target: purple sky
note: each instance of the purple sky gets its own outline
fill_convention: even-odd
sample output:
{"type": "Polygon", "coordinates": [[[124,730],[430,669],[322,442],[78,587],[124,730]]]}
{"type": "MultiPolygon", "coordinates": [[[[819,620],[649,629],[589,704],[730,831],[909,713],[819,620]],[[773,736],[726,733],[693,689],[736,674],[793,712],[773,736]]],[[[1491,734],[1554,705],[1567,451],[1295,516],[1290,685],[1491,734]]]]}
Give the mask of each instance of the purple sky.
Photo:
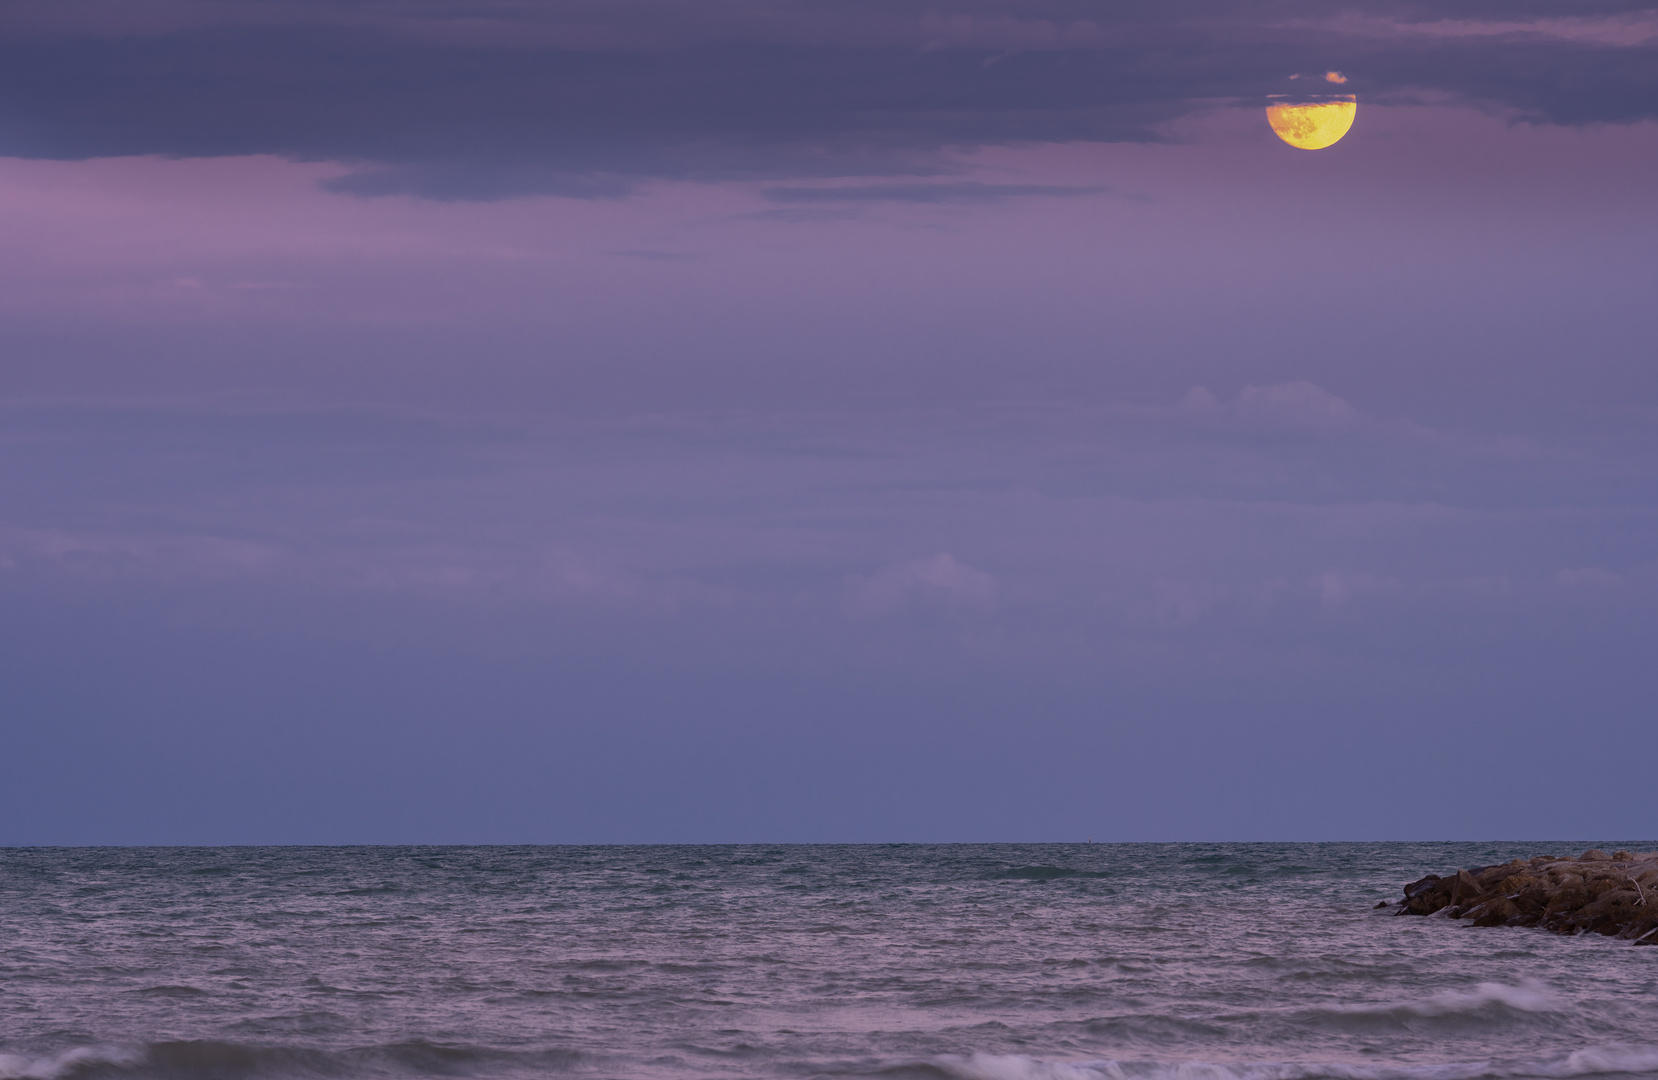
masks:
{"type": "Polygon", "coordinates": [[[1497,838],[1643,838],[1656,831],[1643,787],[1571,781],[1576,797],[1541,800],[1591,763],[1652,756],[1658,593],[1658,9],[1634,3],[788,3],[12,2],[0,45],[0,843],[1497,838]],[[1260,108],[1295,73],[1342,69],[1361,104],[1351,135],[1317,153],[1278,142],[1260,108]]]}

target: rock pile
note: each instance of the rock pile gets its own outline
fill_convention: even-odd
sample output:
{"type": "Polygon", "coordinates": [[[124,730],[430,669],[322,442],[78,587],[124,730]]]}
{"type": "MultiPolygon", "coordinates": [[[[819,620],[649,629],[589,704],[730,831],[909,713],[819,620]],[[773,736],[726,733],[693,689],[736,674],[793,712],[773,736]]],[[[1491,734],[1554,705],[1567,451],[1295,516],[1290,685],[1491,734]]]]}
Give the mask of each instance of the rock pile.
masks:
{"type": "Polygon", "coordinates": [[[1637,944],[1658,945],[1658,851],[1639,855],[1622,850],[1611,855],[1596,848],[1575,859],[1549,856],[1457,871],[1453,876],[1430,875],[1403,887],[1405,895],[1396,914],[1435,915],[1472,920],[1475,926],[1536,926],[1566,934],[1589,932],[1635,940],[1637,944]]]}

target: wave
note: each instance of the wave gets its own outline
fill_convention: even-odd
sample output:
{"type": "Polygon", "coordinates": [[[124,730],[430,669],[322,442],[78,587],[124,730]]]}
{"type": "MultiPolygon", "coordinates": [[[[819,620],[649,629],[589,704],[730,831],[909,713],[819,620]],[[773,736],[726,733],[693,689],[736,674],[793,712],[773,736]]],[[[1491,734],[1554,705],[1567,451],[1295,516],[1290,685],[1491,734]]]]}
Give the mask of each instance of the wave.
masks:
{"type": "MultiPolygon", "coordinates": [[[[1141,1047],[1153,1050],[1214,1041],[1244,1039],[1263,1045],[1301,1046],[1308,1039],[1410,1035],[1444,1040],[1466,1037],[1488,1039],[1497,1033],[1527,1037],[1549,1032],[1568,1034],[1581,1031],[1587,1017],[1582,1004],[1560,996],[1536,982],[1513,985],[1486,981],[1468,989],[1444,990],[1418,997],[1364,1002],[1330,1002],[1291,1008],[1258,1008],[1184,1016],[1177,1010],[1125,1012],[1059,1022],[1064,1029],[1082,1032],[1120,1050],[1141,1047]]],[[[1117,971],[1142,974],[1148,969],[1117,963],[1117,971]]]]}
{"type": "Polygon", "coordinates": [[[1609,1047],[1582,1049],[1560,1058],[1507,1063],[1477,1062],[1414,1066],[1374,1066],[1339,1063],[1290,1063],[1128,1062],[1112,1060],[1054,1061],[1019,1055],[974,1054],[966,1057],[939,1057],[918,1071],[955,1080],[1532,1080],[1555,1080],[1591,1076],[1626,1076],[1658,1073],[1658,1047],[1609,1047]]]}
{"type": "Polygon", "coordinates": [[[1105,878],[1113,876],[1110,871],[1091,871],[1047,865],[1032,865],[1008,868],[990,875],[990,880],[1022,880],[1045,881],[1069,878],[1105,878]]]}
{"type": "Polygon", "coordinates": [[[1470,991],[1441,991],[1418,1001],[1378,1006],[1351,1006],[1336,1011],[1349,1015],[1409,1016],[1434,1017],[1477,1014],[1508,1010],[1530,1013],[1558,1012],[1562,1004],[1548,989],[1535,982],[1523,982],[1517,986],[1483,981],[1470,991]]]}
{"type": "Polygon", "coordinates": [[[0,1080],[55,1080],[100,1066],[130,1066],[142,1059],[142,1050],[114,1047],[78,1047],[53,1055],[37,1057],[0,1053],[0,1080]]]}
{"type": "Polygon", "coordinates": [[[1470,989],[1444,990],[1413,999],[1321,1005],[1278,1011],[1250,1011],[1217,1016],[1215,1021],[1235,1027],[1287,1025],[1283,1037],[1294,1037],[1296,1033],[1371,1035],[1402,1032],[1435,1032],[1441,1037],[1502,1031],[1531,1032],[1575,1030],[1582,1020],[1582,1007],[1559,997],[1538,983],[1527,981],[1514,985],[1492,982],[1480,983],[1470,989]]]}
{"type": "Polygon", "coordinates": [[[417,1077],[519,1074],[541,1075],[573,1069],[587,1057],[576,1050],[509,1051],[434,1043],[420,1040],[377,1046],[332,1050],[287,1046],[262,1046],[208,1040],[155,1042],[136,1047],[79,1047],[41,1058],[0,1053],[0,1080],[240,1080],[247,1077],[417,1077]]]}

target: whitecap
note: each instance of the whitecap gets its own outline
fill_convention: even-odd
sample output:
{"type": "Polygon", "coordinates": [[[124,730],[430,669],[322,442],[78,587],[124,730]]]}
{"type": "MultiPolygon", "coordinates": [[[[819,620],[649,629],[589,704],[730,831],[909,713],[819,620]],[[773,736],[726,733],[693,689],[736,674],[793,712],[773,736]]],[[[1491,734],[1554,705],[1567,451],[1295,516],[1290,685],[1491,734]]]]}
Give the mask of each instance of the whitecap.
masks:
{"type": "Polygon", "coordinates": [[[1633,1075],[1658,1073],[1658,1047],[1589,1047],[1556,1059],[1502,1063],[1482,1061],[1415,1066],[1375,1066],[1336,1062],[1285,1063],[1267,1062],[1225,1064],[1209,1062],[1126,1062],[1108,1059],[1086,1060],[1049,1060],[1021,1055],[977,1054],[936,1058],[935,1063],[944,1073],[962,1080],[1530,1080],[1552,1080],[1595,1075],[1633,1075]]]}
{"type": "Polygon", "coordinates": [[[33,1057],[0,1052],[0,1080],[57,1080],[76,1071],[99,1065],[132,1066],[142,1059],[142,1052],[133,1049],[112,1047],[77,1047],[53,1055],[33,1057]]]}

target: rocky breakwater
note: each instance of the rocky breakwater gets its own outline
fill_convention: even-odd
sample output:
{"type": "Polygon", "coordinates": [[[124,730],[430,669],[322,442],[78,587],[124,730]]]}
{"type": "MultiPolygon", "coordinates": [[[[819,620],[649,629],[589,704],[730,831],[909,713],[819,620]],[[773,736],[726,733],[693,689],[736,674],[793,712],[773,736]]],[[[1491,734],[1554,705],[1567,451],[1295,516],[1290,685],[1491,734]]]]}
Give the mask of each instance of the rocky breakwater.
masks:
{"type": "Polygon", "coordinates": [[[1658,945],[1658,852],[1639,854],[1591,850],[1576,858],[1548,856],[1456,871],[1452,876],[1429,875],[1404,887],[1405,896],[1396,914],[1433,915],[1472,920],[1475,926],[1535,926],[1566,934],[1590,932],[1634,940],[1637,944],[1658,945]]]}

